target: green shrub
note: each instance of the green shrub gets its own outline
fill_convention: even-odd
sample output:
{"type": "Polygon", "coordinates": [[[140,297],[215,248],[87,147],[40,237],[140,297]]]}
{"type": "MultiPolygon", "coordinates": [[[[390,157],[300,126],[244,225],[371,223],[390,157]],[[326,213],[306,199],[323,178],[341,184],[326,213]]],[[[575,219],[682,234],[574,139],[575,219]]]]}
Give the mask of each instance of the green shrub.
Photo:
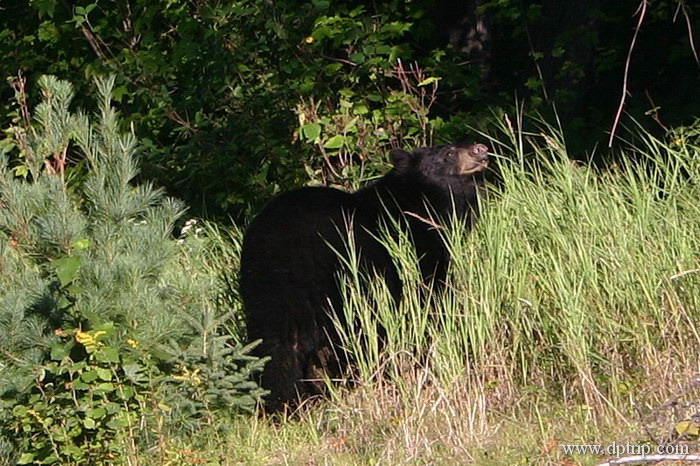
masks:
{"type": "Polygon", "coordinates": [[[35,118],[8,130],[18,151],[3,155],[0,164],[0,331],[5,336],[0,343],[0,396],[3,445],[9,445],[3,456],[28,463],[106,463],[119,451],[132,453],[154,439],[153,429],[185,428],[212,422],[213,416],[253,410],[261,391],[249,378],[264,362],[246,355],[234,321],[238,304],[230,292],[219,271],[206,266],[215,250],[205,245],[214,241],[194,234],[176,241],[172,236],[173,223],[185,212],[182,205],[148,184],[132,184],[138,172],[135,136],[119,133],[117,113],[110,105],[114,79],[98,79],[99,111],[95,119],[70,109],[72,86],[49,76],[40,79],[43,101],[36,107],[35,118]],[[198,373],[197,382],[184,374],[198,373]]]}
{"type": "Polygon", "coordinates": [[[133,455],[139,435],[149,432],[138,425],[146,421],[145,416],[156,414],[150,405],[153,401],[150,375],[158,370],[151,365],[149,372],[142,364],[131,359],[132,355],[104,343],[114,332],[114,326],[104,326],[99,330],[88,332],[76,330],[74,335],[67,335],[52,347],[51,360],[43,363],[34,387],[23,393],[5,394],[2,404],[4,410],[2,434],[14,440],[14,448],[23,454],[17,459],[18,464],[109,464],[126,454],[133,455]],[[78,356],[68,356],[82,352],[86,354],[78,356]]]}

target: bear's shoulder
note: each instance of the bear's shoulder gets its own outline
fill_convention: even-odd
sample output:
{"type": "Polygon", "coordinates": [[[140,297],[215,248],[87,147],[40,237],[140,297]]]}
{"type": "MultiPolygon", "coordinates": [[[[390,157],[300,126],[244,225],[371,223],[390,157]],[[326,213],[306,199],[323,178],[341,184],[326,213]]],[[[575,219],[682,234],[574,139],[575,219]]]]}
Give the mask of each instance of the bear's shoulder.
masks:
{"type": "Polygon", "coordinates": [[[335,208],[352,203],[353,197],[352,193],[338,189],[329,187],[304,187],[285,192],[281,194],[268,203],[264,210],[265,211],[283,209],[290,209],[301,208],[305,209],[324,208],[335,208]]]}
{"type": "Polygon", "coordinates": [[[259,235],[295,235],[305,232],[315,235],[319,232],[336,230],[338,225],[343,225],[349,216],[366,218],[368,214],[368,208],[365,201],[359,198],[353,193],[329,187],[305,187],[283,193],[270,201],[248,227],[248,237],[259,235]]]}

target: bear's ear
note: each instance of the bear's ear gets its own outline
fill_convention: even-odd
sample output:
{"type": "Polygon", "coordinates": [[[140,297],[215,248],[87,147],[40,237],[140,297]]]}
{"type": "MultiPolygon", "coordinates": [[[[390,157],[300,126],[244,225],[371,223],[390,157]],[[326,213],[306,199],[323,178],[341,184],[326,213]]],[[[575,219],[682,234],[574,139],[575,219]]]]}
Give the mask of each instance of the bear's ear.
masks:
{"type": "Polygon", "coordinates": [[[393,166],[398,172],[402,172],[410,168],[412,164],[413,154],[402,149],[393,149],[390,153],[393,166]]]}

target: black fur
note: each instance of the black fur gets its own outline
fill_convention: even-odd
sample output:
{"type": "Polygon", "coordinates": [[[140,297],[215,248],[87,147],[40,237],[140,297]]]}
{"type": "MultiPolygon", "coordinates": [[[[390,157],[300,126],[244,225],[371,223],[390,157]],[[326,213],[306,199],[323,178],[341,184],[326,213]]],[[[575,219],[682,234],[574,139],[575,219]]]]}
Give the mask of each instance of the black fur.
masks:
{"type": "Polygon", "coordinates": [[[488,159],[486,146],[477,144],[468,146],[446,145],[416,149],[412,152],[392,150],[393,169],[381,179],[354,193],[328,188],[304,188],[282,194],[268,204],[246,230],[241,259],[240,284],[249,340],[264,340],[253,352],[258,356],[270,356],[260,383],[271,392],[266,401],[266,409],[273,411],[307,393],[317,392],[320,385],[304,380],[317,379],[324,373],[335,377],[343,372],[343,364],[339,357],[338,337],[329,315],[333,308],[337,314],[341,309],[342,300],[336,276],[342,268],[338,252],[346,251],[349,231],[353,233],[355,246],[364,270],[374,270],[385,278],[389,289],[398,302],[401,294],[401,281],[386,249],[375,239],[388,215],[403,219],[403,225],[409,229],[420,261],[419,266],[425,282],[441,281],[445,278],[449,256],[439,232],[429,221],[448,222],[452,214],[473,216],[477,193],[482,183],[482,174],[488,159]]]}

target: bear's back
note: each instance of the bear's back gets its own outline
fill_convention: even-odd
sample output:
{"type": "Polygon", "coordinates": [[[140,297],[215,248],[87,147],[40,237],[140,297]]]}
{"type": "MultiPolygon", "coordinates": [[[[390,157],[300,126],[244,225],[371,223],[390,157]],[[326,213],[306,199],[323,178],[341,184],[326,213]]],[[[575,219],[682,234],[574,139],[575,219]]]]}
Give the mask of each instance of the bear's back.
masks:
{"type": "Polygon", "coordinates": [[[263,261],[269,265],[291,259],[291,263],[295,263],[300,254],[311,256],[325,255],[326,247],[322,247],[326,241],[336,245],[337,234],[344,230],[348,219],[357,209],[357,203],[352,194],[336,189],[324,187],[309,187],[286,192],[271,201],[253,221],[246,230],[241,259],[244,271],[250,260],[263,261]]]}
{"type": "Polygon", "coordinates": [[[272,200],[252,222],[245,233],[241,259],[240,287],[247,314],[255,314],[257,307],[268,311],[273,305],[279,310],[275,313],[308,313],[312,310],[317,311],[327,307],[326,299],[336,300],[337,296],[323,296],[320,292],[327,293],[336,290],[335,280],[339,267],[339,255],[346,252],[348,231],[356,230],[358,225],[371,228],[370,224],[375,222],[372,207],[360,206],[362,202],[350,193],[327,187],[307,187],[287,192],[272,200]],[[277,297],[287,294],[287,301],[279,302],[277,297]],[[298,302],[288,302],[291,296],[298,302]]]}

